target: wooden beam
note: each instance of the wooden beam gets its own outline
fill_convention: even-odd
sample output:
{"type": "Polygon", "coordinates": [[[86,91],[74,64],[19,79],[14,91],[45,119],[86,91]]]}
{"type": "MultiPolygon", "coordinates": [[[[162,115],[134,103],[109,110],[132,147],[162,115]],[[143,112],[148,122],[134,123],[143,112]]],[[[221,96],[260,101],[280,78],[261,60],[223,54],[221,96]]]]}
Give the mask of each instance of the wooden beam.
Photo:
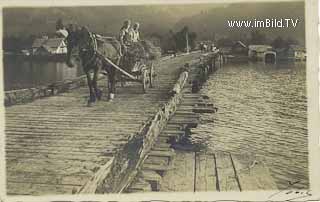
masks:
{"type": "Polygon", "coordinates": [[[134,76],[128,73],[112,62],[111,60],[104,56],[98,51],[97,52],[98,56],[99,56],[103,59],[105,60],[115,68],[120,71],[120,72],[124,74],[130,78],[134,80],[136,80],[138,79],[134,76]]]}
{"type": "Polygon", "coordinates": [[[217,191],[216,188],[216,184],[215,167],[214,159],[213,155],[208,154],[204,153],[197,153],[196,158],[196,178],[195,182],[196,186],[196,192],[205,191],[217,191]]]}
{"type": "Polygon", "coordinates": [[[224,152],[219,152],[215,154],[216,156],[216,165],[218,174],[220,191],[240,191],[239,186],[237,182],[231,160],[229,154],[224,152]]]}
{"type": "Polygon", "coordinates": [[[97,188],[103,181],[111,171],[111,166],[114,160],[114,157],[106,163],[106,164],[101,167],[100,168],[92,178],[92,179],[85,184],[85,185],[77,192],[82,194],[86,193],[88,194],[91,193],[95,193],[97,189],[97,188]]]}

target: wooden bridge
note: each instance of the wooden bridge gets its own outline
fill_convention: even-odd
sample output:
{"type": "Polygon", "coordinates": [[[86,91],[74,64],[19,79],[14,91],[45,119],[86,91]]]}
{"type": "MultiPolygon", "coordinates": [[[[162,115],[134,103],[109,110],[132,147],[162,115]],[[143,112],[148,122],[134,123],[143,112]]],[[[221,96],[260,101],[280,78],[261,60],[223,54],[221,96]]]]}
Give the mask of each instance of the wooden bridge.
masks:
{"type": "MultiPolygon", "coordinates": [[[[198,122],[197,112],[206,111],[205,104],[197,102],[199,95],[192,95],[193,87],[192,80],[197,76],[193,72],[187,78],[188,72],[180,76],[182,66],[187,62],[193,65],[199,63],[200,53],[194,53],[160,61],[156,66],[155,70],[157,75],[154,88],[149,89],[144,95],[137,83],[123,87],[118,87],[116,97],[113,102],[100,101],[92,107],[86,107],[87,94],[87,87],[85,86],[63,93],[37,100],[26,104],[7,107],[5,113],[7,194],[12,195],[43,195],[48,194],[103,193],[110,188],[110,192],[137,191],[178,191],[185,190],[182,185],[174,185],[176,188],[166,186],[172,176],[179,176],[179,161],[170,161],[175,168],[172,172],[164,172],[167,165],[156,166],[158,161],[163,157],[172,159],[175,153],[169,140],[176,139],[183,134],[186,126],[195,126],[198,122]],[[142,143],[138,138],[138,145],[142,148],[132,148],[128,142],[133,142],[134,134],[142,134],[142,143]],[[141,174],[146,174],[142,187],[140,182],[141,174]],[[179,88],[185,84],[186,88],[182,93],[179,88]],[[139,170],[137,177],[131,168],[139,170]],[[163,188],[159,189],[159,181],[163,181],[163,188]],[[157,184],[156,188],[152,185],[154,178],[157,184]],[[153,141],[160,149],[153,148],[153,141]],[[145,184],[151,176],[152,180],[147,183],[147,190],[145,184]],[[180,106],[181,99],[186,102],[180,106]],[[111,187],[118,184],[120,188],[111,187]],[[175,90],[173,97],[171,89],[175,90]],[[123,169],[129,174],[123,174],[123,169]]],[[[202,156],[194,161],[194,165],[204,165],[198,159],[207,158],[202,156]]],[[[99,81],[100,88],[105,88],[106,81],[103,79],[99,81]]],[[[182,154],[176,153],[180,161],[186,161],[182,154]]],[[[202,173],[202,179],[208,175],[212,178],[211,173],[202,173]]],[[[226,169],[225,173],[229,172],[231,160],[226,169]]],[[[275,184],[270,183],[264,188],[268,188],[275,184]]],[[[212,161],[213,155],[208,157],[212,161]]],[[[221,171],[225,167],[218,167],[221,171]]],[[[215,167],[212,163],[210,169],[215,167]]]]}
{"type": "MultiPolygon", "coordinates": [[[[86,107],[88,91],[86,86],[71,91],[35,101],[27,104],[7,107],[5,111],[6,155],[7,177],[7,194],[29,194],[33,195],[46,194],[57,194],[74,193],[87,182],[100,167],[108,162],[117,148],[127,142],[128,136],[138,131],[145,121],[154,115],[157,110],[169,97],[168,93],[177,78],[179,69],[187,61],[200,58],[198,54],[179,57],[159,63],[156,68],[157,76],[154,88],[148,90],[146,94],[142,94],[139,84],[129,84],[122,88],[118,86],[117,95],[113,102],[100,101],[94,107],[86,107]]],[[[105,82],[104,78],[99,82],[100,88],[105,88],[105,82]]]]}

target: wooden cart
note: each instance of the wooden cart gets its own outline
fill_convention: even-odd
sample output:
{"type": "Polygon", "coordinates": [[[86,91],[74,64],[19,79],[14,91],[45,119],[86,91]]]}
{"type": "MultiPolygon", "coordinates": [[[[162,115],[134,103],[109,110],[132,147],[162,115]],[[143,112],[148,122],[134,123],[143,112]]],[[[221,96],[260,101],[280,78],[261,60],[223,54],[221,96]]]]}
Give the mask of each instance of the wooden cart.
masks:
{"type": "Polygon", "coordinates": [[[103,56],[102,54],[98,53],[99,55],[116,69],[121,73],[120,76],[117,81],[130,81],[137,82],[142,84],[142,89],[145,94],[148,87],[152,88],[154,84],[154,76],[155,78],[154,66],[153,61],[137,61],[132,64],[128,64],[131,66],[126,68],[126,69],[125,71],[123,67],[120,67],[112,62],[111,60],[103,56]],[[132,70],[136,69],[138,71],[132,71],[132,70]],[[128,71],[127,69],[131,69],[131,71],[128,71]]]}

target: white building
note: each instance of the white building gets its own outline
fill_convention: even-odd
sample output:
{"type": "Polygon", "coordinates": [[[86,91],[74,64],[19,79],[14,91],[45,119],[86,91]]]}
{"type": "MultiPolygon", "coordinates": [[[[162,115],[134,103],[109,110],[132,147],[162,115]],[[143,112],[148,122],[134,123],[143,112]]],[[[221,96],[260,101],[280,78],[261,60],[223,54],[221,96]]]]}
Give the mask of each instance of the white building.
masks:
{"type": "Polygon", "coordinates": [[[262,61],[266,61],[267,58],[269,60],[272,56],[274,61],[276,58],[276,51],[275,53],[272,49],[272,46],[266,45],[249,45],[248,48],[248,54],[249,58],[256,60],[262,61]]]}
{"type": "Polygon", "coordinates": [[[67,48],[64,38],[51,38],[49,39],[43,38],[39,39],[36,39],[33,44],[32,47],[32,53],[35,55],[49,55],[66,54],[67,52],[67,48]]]}

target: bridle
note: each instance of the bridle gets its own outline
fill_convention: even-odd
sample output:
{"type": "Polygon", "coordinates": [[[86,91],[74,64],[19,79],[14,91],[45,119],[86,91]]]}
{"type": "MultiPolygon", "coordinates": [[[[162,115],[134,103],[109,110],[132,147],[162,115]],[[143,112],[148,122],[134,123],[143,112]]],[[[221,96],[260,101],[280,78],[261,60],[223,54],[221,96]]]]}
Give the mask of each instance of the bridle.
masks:
{"type": "MultiPolygon", "coordinates": [[[[90,64],[96,60],[98,54],[97,45],[97,40],[95,34],[94,34],[90,32],[88,32],[89,36],[89,42],[88,47],[91,43],[93,46],[93,53],[89,60],[85,63],[84,62],[83,66],[86,66],[90,64]]],[[[79,51],[82,52],[87,52],[92,51],[91,49],[87,47],[88,48],[83,48],[81,47],[79,51]]]]}

